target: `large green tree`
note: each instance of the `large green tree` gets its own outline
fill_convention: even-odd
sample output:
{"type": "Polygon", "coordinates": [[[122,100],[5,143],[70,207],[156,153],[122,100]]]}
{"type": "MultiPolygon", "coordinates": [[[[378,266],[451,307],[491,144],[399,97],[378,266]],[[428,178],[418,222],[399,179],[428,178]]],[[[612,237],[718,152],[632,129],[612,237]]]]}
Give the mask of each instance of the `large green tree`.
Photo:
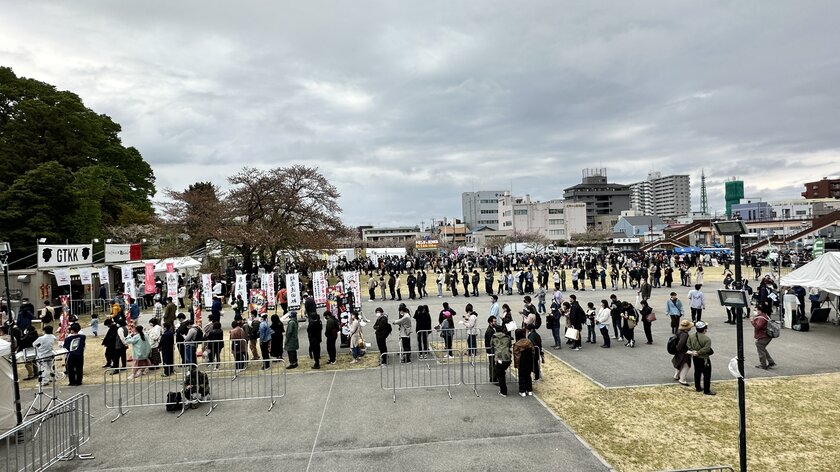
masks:
{"type": "Polygon", "coordinates": [[[107,116],[88,109],[77,95],[68,91],[61,91],[46,83],[16,76],[10,68],[0,66],[0,201],[4,205],[0,220],[0,239],[10,241],[18,256],[33,252],[36,237],[83,242],[106,234],[106,227],[148,222],[154,213],[151,200],[155,193],[154,174],[137,149],[123,146],[119,134],[122,128],[107,116]]]}

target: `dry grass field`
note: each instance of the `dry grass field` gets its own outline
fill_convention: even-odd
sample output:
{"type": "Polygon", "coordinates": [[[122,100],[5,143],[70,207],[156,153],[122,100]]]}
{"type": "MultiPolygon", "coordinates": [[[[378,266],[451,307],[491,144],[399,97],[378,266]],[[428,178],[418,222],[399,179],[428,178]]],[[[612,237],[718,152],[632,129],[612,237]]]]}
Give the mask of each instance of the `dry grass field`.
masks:
{"type": "MultiPolygon", "coordinates": [[[[626,472],[661,470],[716,465],[732,465],[738,470],[738,407],[735,381],[715,382],[717,396],[709,397],[678,385],[603,390],[553,356],[546,356],[543,373],[544,381],[535,385],[535,392],[572,428],[618,470],[626,472]]],[[[747,386],[748,457],[751,471],[836,471],[840,462],[840,391],[840,373],[805,377],[749,380],[747,386]]]]}

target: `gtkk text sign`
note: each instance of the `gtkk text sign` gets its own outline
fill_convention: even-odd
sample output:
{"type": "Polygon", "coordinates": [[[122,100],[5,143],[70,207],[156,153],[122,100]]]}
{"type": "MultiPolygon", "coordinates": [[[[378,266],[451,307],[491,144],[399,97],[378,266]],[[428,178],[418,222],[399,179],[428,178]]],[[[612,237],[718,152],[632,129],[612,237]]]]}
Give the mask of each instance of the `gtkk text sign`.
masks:
{"type": "Polygon", "coordinates": [[[91,265],[93,256],[92,244],[72,245],[39,245],[37,253],[38,268],[59,267],[66,267],[80,265],[91,265]]]}

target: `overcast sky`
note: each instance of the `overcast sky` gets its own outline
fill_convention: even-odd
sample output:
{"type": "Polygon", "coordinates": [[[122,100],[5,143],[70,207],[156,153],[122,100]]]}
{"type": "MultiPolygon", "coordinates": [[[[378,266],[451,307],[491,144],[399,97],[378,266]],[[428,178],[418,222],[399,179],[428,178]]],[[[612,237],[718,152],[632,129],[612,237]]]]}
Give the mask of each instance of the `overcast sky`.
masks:
{"type": "Polygon", "coordinates": [[[613,2],[319,1],[292,2],[134,1],[25,2],[0,0],[0,62],[18,73],[76,92],[95,111],[108,114],[123,127],[123,144],[137,147],[156,172],[158,187],[181,189],[198,180],[220,183],[244,165],[268,167],[300,163],[316,166],[338,186],[346,224],[417,224],[435,217],[461,217],[460,192],[476,189],[508,189],[543,200],[562,197],[563,188],[579,183],[583,167],[607,167],[610,180],[626,184],[643,179],[649,170],[692,175],[693,210],[699,210],[700,170],[706,169],[711,210],[723,209],[723,181],[735,175],[745,180],[747,196],[769,199],[799,198],[803,182],[840,173],[840,1],[613,2]]]}

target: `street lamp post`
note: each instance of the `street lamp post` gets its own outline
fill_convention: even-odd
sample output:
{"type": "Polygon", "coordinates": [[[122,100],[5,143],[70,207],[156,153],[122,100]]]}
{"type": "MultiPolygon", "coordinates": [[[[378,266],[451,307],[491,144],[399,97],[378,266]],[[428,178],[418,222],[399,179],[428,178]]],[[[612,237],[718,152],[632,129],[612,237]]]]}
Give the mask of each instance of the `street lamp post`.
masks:
{"type": "MultiPolygon", "coordinates": [[[[733,220],[713,223],[717,232],[725,236],[733,236],[735,256],[735,283],[739,290],[732,291],[728,290],[719,290],[721,305],[744,308],[749,304],[745,293],[742,289],[741,254],[741,235],[748,232],[743,220],[733,220]]],[[[745,403],[744,352],[743,315],[735,315],[736,326],[736,335],[738,380],[739,432],[739,460],[741,472],[747,472],[746,408],[745,403]]]]}
{"type": "MultiPolygon", "coordinates": [[[[14,329],[15,321],[12,314],[8,270],[8,258],[11,251],[10,246],[8,242],[2,242],[0,245],[0,258],[2,262],[5,288],[6,309],[8,313],[8,325],[10,330],[14,329]]],[[[21,408],[21,404],[16,354],[17,343],[14,334],[10,331],[11,345],[11,350],[10,354],[11,366],[13,376],[15,408],[17,426],[21,424],[23,420],[21,408]]]]}

